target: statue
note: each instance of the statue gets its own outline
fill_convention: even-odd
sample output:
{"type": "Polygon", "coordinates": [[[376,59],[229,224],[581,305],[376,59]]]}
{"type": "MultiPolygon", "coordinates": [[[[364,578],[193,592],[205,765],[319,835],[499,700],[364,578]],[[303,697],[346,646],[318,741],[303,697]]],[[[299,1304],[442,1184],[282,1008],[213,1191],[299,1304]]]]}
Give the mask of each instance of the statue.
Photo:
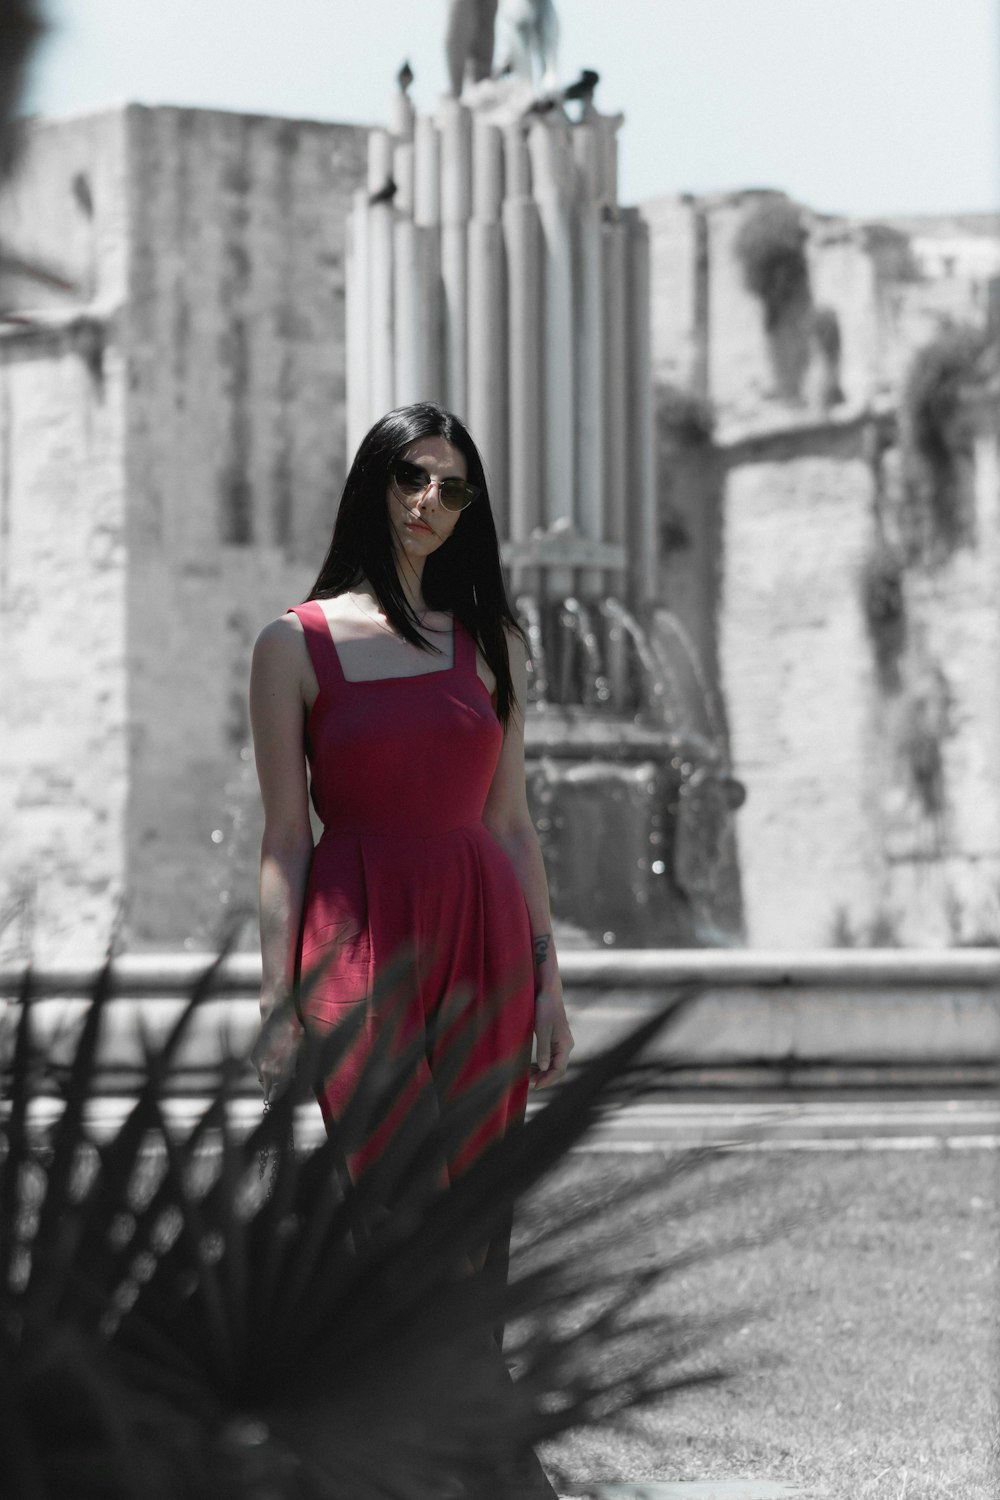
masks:
{"type": "Polygon", "coordinates": [[[478,82],[491,76],[493,59],[496,17],[498,0],[450,0],[446,47],[450,84],[452,97],[459,98],[468,72],[473,81],[478,82]]]}
{"type": "MultiPolygon", "coordinates": [[[[502,71],[513,72],[546,91],[555,90],[558,21],[553,0],[499,0],[499,16],[510,39],[510,53],[502,71]]],[[[498,0],[450,0],[446,47],[451,93],[457,99],[468,76],[475,83],[492,77],[498,0]]]]}
{"type": "Polygon", "coordinates": [[[508,67],[540,88],[543,93],[554,93],[556,86],[556,58],[559,28],[554,0],[503,0],[501,7],[501,18],[512,40],[512,51],[508,67]]]}

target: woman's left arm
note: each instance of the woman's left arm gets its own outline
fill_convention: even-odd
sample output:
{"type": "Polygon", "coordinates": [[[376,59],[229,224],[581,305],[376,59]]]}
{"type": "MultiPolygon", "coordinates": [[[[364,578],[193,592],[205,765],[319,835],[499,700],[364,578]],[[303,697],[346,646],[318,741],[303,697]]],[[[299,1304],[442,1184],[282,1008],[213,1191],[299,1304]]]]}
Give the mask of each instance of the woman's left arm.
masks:
{"type": "Polygon", "coordinates": [[[532,1087],[544,1087],[559,1080],[565,1072],[574,1042],[565,1011],[552,929],[547,882],[539,843],[527,804],[524,757],[523,706],[526,702],[527,680],[525,647],[518,634],[507,635],[511,673],[516,700],[483,814],[483,822],[507,853],[520,883],[530,917],[534,949],[536,1058],[532,1068],[532,1087]]]}

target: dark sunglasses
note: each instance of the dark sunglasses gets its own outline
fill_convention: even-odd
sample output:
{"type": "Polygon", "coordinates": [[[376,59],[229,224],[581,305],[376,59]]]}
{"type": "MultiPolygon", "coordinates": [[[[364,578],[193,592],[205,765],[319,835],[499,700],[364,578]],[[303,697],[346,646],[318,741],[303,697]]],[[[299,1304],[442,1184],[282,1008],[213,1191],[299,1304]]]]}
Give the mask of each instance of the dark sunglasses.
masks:
{"type": "Polygon", "coordinates": [[[393,459],[389,471],[391,483],[397,494],[403,500],[410,501],[426,493],[429,488],[436,484],[441,506],[450,511],[462,511],[481,493],[481,488],[457,477],[440,480],[434,480],[419,466],[402,459],[393,459]]]}

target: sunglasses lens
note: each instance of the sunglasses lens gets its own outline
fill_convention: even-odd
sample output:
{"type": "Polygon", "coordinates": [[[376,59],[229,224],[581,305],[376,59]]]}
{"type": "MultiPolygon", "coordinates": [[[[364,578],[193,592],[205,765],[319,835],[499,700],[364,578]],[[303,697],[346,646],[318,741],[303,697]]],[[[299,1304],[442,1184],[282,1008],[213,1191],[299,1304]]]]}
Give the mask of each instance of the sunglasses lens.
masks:
{"type": "MultiPolygon", "coordinates": [[[[391,480],[397,494],[406,499],[423,494],[431,483],[430,477],[422,468],[398,458],[390,468],[391,480]]],[[[468,506],[479,493],[478,487],[458,478],[446,479],[437,486],[440,504],[447,510],[460,511],[468,506]]]]}
{"type": "Polygon", "coordinates": [[[447,510],[462,510],[474,499],[475,490],[460,479],[450,479],[444,481],[440,487],[440,495],[441,503],[447,510]]]}
{"type": "Polygon", "coordinates": [[[422,469],[417,466],[409,464],[404,461],[398,461],[392,465],[391,476],[396,488],[401,495],[412,496],[421,492],[427,486],[428,478],[422,469]]]}

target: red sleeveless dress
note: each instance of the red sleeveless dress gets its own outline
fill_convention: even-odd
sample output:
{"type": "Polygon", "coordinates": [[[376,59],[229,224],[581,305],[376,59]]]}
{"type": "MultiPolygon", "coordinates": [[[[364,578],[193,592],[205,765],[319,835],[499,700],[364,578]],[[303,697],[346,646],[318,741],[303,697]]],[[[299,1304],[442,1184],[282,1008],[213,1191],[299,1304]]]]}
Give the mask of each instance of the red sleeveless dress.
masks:
{"type": "MultiPolygon", "coordinates": [[[[306,741],[314,803],[324,828],[314,852],[305,897],[301,950],[303,977],[321,960],[328,960],[317,986],[303,999],[303,1019],[320,1030],[331,1027],[351,1009],[364,1006],[365,1018],[359,1043],[325,1085],[320,1101],[325,1118],[341,1114],[384,1017],[372,1002],[372,984],[387,964],[403,955],[411,959],[400,1034],[410,1040],[418,1028],[427,1041],[413,1086],[434,1091],[437,1066],[449,1063],[448,1045],[464,1032],[467,1050],[456,1077],[448,1071],[446,1097],[459,1096],[499,1063],[514,1063],[514,1078],[448,1167],[454,1176],[524,1114],[534,1015],[532,934],[523,892],[507,855],[481,821],[503,737],[486,686],[477,673],[475,642],[455,620],[451,666],[413,677],[347,681],[322,606],[313,600],[292,610],[301,622],[320,691],[307,718],[306,741]],[[455,1006],[460,1023],[427,1031],[447,1001],[455,1006]]],[[[359,1170],[378,1154],[383,1142],[374,1138],[352,1165],[359,1170]]]]}

